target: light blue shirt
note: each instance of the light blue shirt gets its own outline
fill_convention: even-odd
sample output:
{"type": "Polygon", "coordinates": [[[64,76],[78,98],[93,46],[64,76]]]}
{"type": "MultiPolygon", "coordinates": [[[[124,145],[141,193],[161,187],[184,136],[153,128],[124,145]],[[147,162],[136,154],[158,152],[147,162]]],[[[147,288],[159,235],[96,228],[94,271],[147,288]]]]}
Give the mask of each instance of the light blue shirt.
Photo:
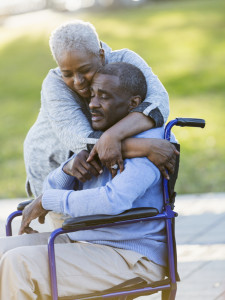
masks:
{"type": "MultiPolygon", "coordinates": [[[[100,175],[91,179],[83,184],[79,183],[80,189],[75,191],[73,188],[77,179],[64,173],[62,170],[63,165],[49,174],[44,183],[42,204],[45,209],[76,217],[99,214],[115,215],[132,208],[141,207],[156,207],[161,213],[163,205],[162,178],[157,167],[146,158],[138,158],[126,159],[124,162],[125,168],[123,172],[118,174],[112,180],[111,175],[107,169],[100,175]]],[[[162,219],[155,221],[111,227],[85,231],[70,233],[69,236],[72,240],[79,240],[102,244],[124,249],[136,251],[156,263],[162,265],[166,265],[165,223],[162,219]]],[[[149,130],[135,136],[142,138],[163,138],[164,127],[149,130]]]]}

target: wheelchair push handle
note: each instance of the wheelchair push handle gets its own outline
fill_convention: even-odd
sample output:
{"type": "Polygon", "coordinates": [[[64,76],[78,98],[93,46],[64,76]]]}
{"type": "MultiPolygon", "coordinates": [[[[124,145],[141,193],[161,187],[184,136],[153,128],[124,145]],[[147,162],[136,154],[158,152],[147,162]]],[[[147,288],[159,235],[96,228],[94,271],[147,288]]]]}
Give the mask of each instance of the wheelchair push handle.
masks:
{"type": "Polygon", "coordinates": [[[172,120],[166,125],[164,135],[164,139],[169,140],[170,140],[170,136],[172,127],[174,126],[189,127],[197,127],[204,128],[205,126],[205,121],[204,119],[190,118],[177,118],[172,120]]]}
{"type": "Polygon", "coordinates": [[[204,128],[205,126],[205,121],[204,119],[188,118],[176,118],[177,122],[176,124],[177,126],[186,127],[184,126],[191,127],[197,127],[204,128]]]}

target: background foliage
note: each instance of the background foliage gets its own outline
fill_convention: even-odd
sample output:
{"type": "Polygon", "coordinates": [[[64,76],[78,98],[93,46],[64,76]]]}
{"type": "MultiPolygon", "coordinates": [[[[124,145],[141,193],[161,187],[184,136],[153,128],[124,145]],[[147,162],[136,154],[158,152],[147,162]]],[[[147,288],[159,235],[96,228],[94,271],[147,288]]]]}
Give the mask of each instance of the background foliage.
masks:
{"type": "Polygon", "coordinates": [[[95,26],[101,39],[109,44],[113,49],[128,48],[132,49],[144,58],[158,76],[170,94],[170,119],[174,117],[197,117],[206,119],[207,125],[205,129],[185,128],[176,128],[175,133],[182,146],[181,163],[181,170],[177,187],[178,193],[194,193],[217,192],[225,191],[224,179],[225,175],[225,147],[224,130],[225,120],[224,116],[225,104],[225,2],[221,0],[208,1],[199,0],[191,1],[171,1],[150,3],[146,6],[138,8],[107,12],[97,12],[82,14],[63,14],[48,12],[44,12],[43,19],[34,24],[35,12],[31,18],[30,26],[24,25],[19,26],[23,16],[14,17],[17,26],[6,26],[9,20],[4,20],[0,29],[1,38],[0,43],[0,136],[1,143],[0,152],[0,198],[9,197],[24,197],[25,172],[23,162],[23,141],[27,132],[36,119],[40,106],[40,91],[42,81],[50,68],[55,66],[48,47],[49,32],[64,20],[79,18],[92,22],[95,26]]]}

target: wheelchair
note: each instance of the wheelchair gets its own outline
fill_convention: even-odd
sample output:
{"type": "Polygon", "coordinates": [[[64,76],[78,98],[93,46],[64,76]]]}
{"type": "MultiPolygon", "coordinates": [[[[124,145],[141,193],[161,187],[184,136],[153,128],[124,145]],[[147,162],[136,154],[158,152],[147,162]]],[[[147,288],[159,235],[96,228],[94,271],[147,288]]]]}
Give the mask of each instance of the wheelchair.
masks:
{"type": "MultiPolygon", "coordinates": [[[[66,219],[62,225],[62,228],[57,229],[52,232],[49,238],[48,245],[49,267],[50,273],[52,300],[59,300],[79,299],[83,300],[90,299],[106,299],[130,300],[142,296],[150,295],[161,291],[161,300],[171,300],[175,299],[177,287],[177,281],[180,281],[177,269],[177,260],[175,234],[175,219],[178,215],[174,210],[176,193],[174,190],[176,180],[178,175],[179,163],[179,156],[177,158],[174,174],[170,174],[170,180],[163,179],[163,194],[164,208],[160,214],[156,208],[147,207],[145,208],[137,208],[126,211],[118,215],[96,215],[73,218],[66,219]],[[84,295],[76,295],[64,298],[58,297],[54,243],[55,239],[58,235],[76,231],[93,229],[111,226],[115,226],[140,222],[144,222],[154,220],[161,220],[165,220],[166,225],[167,257],[168,262],[166,278],[160,281],[154,282],[150,284],[138,277],[103,291],[84,295]]],[[[170,141],[171,130],[173,126],[179,126],[196,127],[205,128],[205,120],[201,119],[183,118],[176,118],[168,123],[165,128],[164,139],[170,141]]],[[[23,209],[33,200],[29,200],[19,204],[16,211],[9,215],[6,224],[6,236],[12,236],[12,228],[11,224],[14,217],[22,215],[23,209]]],[[[180,149],[179,144],[174,144],[179,151],[180,149]]]]}

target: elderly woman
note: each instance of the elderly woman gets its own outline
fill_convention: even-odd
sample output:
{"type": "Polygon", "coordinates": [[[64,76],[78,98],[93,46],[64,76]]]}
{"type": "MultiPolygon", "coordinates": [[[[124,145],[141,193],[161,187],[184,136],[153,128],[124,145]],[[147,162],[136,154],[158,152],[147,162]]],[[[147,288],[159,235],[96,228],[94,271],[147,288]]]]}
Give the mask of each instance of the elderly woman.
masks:
{"type": "Polygon", "coordinates": [[[29,131],[24,143],[24,155],[27,178],[26,188],[29,195],[37,196],[41,193],[43,181],[47,174],[68,158],[71,152],[77,153],[91,145],[95,145],[89,160],[90,165],[96,153],[101,162],[108,167],[118,167],[123,171],[123,162],[122,157],[148,156],[157,166],[161,166],[162,160],[166,155],[161,171],[165,166],[172,169],[172,163],[168,162],[176,151],[170,143],[155,140],[135,141],[138,139],[125,139],[153,127],[161,127],[167,119],[169,113],[168,94],[158,79],[144,60],[132,51],[125,49],[113,51],[104,43],[100,42],[95,29],[90,23],[79,21],[60,25],[52,34],[50,38],[50,46],[52,54],[58,65],[55,69],[50,70],[42,85],[41,98],[41,108],[37,120],[29,131]],[[101,65],[121,61],[130,63],[138,67],[145,75],[148,86],[146,99],[126,117],[103,133],[92,129],[89,121],[88,102],[90,95],[90,85],[92,78],[97,70],[101,65]]]}

